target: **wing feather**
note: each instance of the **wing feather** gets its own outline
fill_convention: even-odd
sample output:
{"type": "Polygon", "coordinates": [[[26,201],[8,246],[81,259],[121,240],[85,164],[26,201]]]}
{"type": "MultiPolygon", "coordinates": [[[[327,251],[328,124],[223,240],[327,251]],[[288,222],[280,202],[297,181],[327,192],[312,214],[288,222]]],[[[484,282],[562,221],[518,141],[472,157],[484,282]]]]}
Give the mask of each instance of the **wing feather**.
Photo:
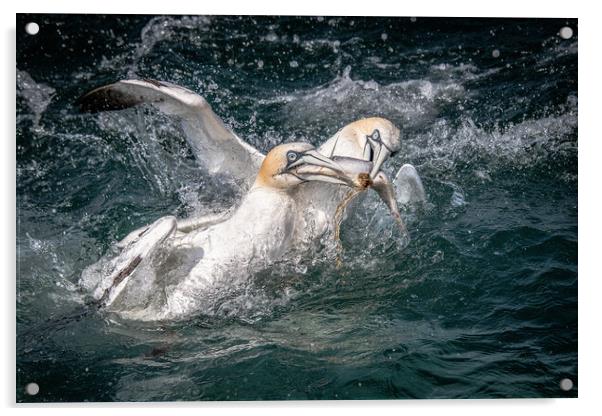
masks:
{"type": "Polygon", "coordinates": [[[213,174],[219,173],[231,176],[236,180],[248,184],[253,181],[265,156],[251,145],[245,142],[226,127],[221,119],[215,114],[207,101],[201,96],[183,87],[163,81],[146,79],[142,80],[124,80],[97,88],[80,97],[77,102],[81,111],[93,113],[104,111],[120,110],[146,103],[151,104],[167,115],[178,117],[182,122],[186,138],[199,162],[213,174]]]}

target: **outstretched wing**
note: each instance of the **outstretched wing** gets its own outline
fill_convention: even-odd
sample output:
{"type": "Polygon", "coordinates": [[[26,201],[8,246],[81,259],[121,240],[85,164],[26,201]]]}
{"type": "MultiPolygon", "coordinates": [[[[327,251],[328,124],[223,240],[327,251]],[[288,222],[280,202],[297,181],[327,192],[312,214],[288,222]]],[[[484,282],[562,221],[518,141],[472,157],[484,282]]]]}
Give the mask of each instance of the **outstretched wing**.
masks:
{"type": "Polygon", "coordinates": [[[399,170],[393,181],[396,193],[397,200],[401,205],[421,203],[426,201],[426,194],[420,177],[414,166],[410,164],[404,164],[399,170]]]}
{"type": "Polygon", "coordinates": [[[102,111],[119,110],[146,103],[152,104],[165,114],[175,116],[181,119],[186,138],[198,161],[213,174],[217,173],[226,174],[243,183],[249,183],[253,181],[265,156],[252,146],[242,140],[225,126],[222,120],[212,111],[211,107],[203,97],[185,88],[167,82],[148,80],[124,80],[97,88],[80,97],[77,101],[81,111],[94,113],[102,111]]]}

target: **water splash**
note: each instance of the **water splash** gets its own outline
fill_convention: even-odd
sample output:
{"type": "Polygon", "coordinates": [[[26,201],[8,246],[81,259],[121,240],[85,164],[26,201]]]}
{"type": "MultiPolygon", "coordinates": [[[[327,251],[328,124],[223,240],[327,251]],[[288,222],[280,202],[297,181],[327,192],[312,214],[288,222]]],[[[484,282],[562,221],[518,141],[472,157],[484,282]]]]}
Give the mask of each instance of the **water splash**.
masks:
{"type": "Polygon", "coordinates": [[[399,82],[383,85],[373,80],[366,81],[359,79],[354,80],[351,76],[352,68],[348,65],[342,73],[329,83],[309,90],[260,101],[260,104],[268,105],[276,103],[283,104],[282,112],[286,115],[285,124],[298,126],[307,123],[320,123],[341,126],[357,117],[382,116],[397,120],[403,128],[412,128],[426,124],[437,116],[441,105],[462,99],[466,93],[464,87],[456,80],[445,80],[434,82],[424,79],[399,82]]]}
{"type": "Polygon", "coordinates": [[[555,158],[575,156],[578,144],[573,140],[577,129],[577,114],[570,111],[558,115],[529,120],[520,123],[488,130],[478,126],[469,118],[464,118],[457,129],[455,123],[442,119],[438,120],[429,131],[412,139],[408,149],[407,157],[416,160],[424,160],[424,167],[434,171],[446,171],[453,172],[457,163],[473,163],[477,158],[485,162],[489,172],[495,169],[507,167],[525,168],[537,163],[545,163],[555,158]]]}
{"type": "Polygon", "coordinates": [[[211,22],[210,16],[183,16],[176,18],[168,16],[158,16],[149,20],[147,24],[143,27],[140,33],[140,41],[134,44],[128,46],[128,51],[124,53],[115,55],[109,59],[104,59],[99,66],[99,70],[111,70],[116,67],[125,66],[125,73],[128,78],[136,78],[139,70],[139,66],[142,60],[152,52],[156,46],[164,42],[173,42],[183,37],[186,42],[194,44],[199,41],[199,32],[207,31],[211,22]]]}
{"type": "Polygon", "coordinates": [[[22,99],[30,111],[30,114],[17,113],[17,125],[25,119],[31,120],[34,129],[37,130],[41,129],[40,122],[43,115],[56,93],[55,89],[43,83],[38,83],[25,71],[17,69],[17,100],[22,99]]]}

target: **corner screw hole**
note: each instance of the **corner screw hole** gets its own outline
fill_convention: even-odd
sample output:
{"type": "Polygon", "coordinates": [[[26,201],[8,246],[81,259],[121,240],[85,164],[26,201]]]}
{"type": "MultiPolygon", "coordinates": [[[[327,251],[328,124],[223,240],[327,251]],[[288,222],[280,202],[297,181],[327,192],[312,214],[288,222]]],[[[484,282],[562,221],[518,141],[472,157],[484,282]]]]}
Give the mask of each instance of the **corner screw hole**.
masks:
{"type": "Polygon", "coordinates": [[[33,22],[30,22],[25,25],[25,30],[27,34],[32,35],[36,35],[39,31],[39,26],[37,23],[33,22]]]}
{"type": "Polygon", "coordinates": [[[37,383],[33,382],[28,384],[27,384],[25,388],[27,394],[31,396],[34,396],[38,394],[40,390],[39,386],[37,383]]]}
{"type": "Polygon", "coordinates": [[[566,39],[570,39],[573,35],[573,31],[571,27],[565,26],[566,27],[562,27],[559,32],[560,37],[566,40],[566,39]]]}
{"type": "Polygon", "coordinates": [[[565,378],[560,381],[560,388],[564,391],[569,391],[573,388],[573,384],[572,380],[568,378],[565,378]]]}

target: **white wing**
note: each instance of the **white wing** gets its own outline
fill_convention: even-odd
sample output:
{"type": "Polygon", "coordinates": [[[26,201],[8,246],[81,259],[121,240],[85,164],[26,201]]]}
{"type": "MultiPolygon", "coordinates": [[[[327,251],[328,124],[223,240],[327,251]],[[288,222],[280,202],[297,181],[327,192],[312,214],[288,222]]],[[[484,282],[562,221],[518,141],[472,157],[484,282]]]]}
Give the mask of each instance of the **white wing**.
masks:
{"type": "Polygon", "coordinates": [[[394,179],[393,182],[395,188],[397,200],[401,205],[420,203],[426,201],[426,194],[420,177],[414,166],[410,164],[404,164],[399,170],[394,179]]]}
{"type": "Polygon", "coordinates": [[[216,115],[203,97],[185,88],[167,82],[151,80],[124,80],[94,89],[77,100],[82,111],[93,112],[124,109],[145,103],[152,104],[165,114],[175,116],[181,119],[186,139],[200,163],[212,173],[226,174],[243,183],[252,183],[265,156],[252,146],[242,140],[225,126],[221,119],[216,115]]]}

